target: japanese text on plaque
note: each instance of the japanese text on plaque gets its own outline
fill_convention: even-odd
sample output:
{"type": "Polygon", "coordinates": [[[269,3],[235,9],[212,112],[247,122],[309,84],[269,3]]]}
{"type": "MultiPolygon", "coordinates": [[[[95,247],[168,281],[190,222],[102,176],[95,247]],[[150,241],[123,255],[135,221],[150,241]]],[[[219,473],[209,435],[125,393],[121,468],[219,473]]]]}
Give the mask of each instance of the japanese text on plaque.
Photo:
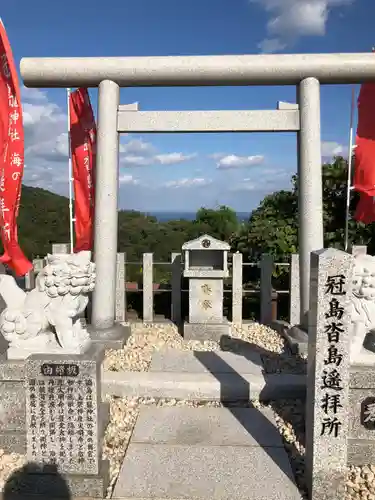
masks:
{"type": "Polygon", "coordinates": [[[342,275],[336,275],[332,276],[328,276],[325,286],[325,294],[329,300],[323,302],[328,305],[324,315],[325,320],[324,327],[324,332],[328,345],[324,362],[325,367],[321,376],[321,387],[324,391],[321,401],[321,407],[325,415],[321,423],[321,435],[327,435],[338,438],[342,424],[338,417],[339,409],[342,408],[341,395],[342,388],[341,366],[343,355],[340,342],[340,337],[344,332],[343,318],[345,311],[343,306],[342,299],[346,294],[345,286],[346,284],[346,278],[342,275]]]}

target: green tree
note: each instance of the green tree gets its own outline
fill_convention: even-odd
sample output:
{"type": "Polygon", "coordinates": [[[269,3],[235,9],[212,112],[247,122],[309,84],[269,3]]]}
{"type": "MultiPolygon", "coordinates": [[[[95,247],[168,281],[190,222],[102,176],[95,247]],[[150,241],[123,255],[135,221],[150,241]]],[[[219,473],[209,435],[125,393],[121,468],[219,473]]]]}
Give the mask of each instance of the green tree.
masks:
{"type": "MultiPolygon", "coordinates": [[[[269,253],[278,261],[285,259],[289,253],[298,252],[298,175],[292,177],[292,189],[288,191],[279,191],[265,197],[257,209],[252,212],[247,225],[242,226],[240,233],[232,237],[231,242],[233,250],[241,251],[250,261],[259,259],[261,253],[269,253]]],[[[344,245],[348,162],[343,157],[335,157],[331,163],[326,163],[322,165],[323,184],[324,245],[343,249],[344,245]]],[[[375,251],[375,224],[366,225],[357,222],[351,218],[349,222],[349,243],[354,244],[360,244],[367,245],[370,253],[375,251]]],[[[350,210],[352,215],[358,199],[358,194],[352,191],[350,210]]]]}
{"type": "Polygon", "coordinates": [[[217,210],[213,209],[208,209],[203,207],[198,210],[196,216],[196,223],[204,224],[208,226],[210,235],[224,241],[229,240],[233,234],[237,232],[240,226],[236,212],[232,209],[222,204],[217,210]]]}

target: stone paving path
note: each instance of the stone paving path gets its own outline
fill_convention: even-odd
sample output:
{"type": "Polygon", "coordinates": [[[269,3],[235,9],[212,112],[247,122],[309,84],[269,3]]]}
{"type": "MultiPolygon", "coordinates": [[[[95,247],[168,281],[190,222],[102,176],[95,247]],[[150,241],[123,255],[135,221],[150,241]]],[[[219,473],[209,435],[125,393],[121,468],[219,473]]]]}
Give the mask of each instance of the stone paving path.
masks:
{"type": "Polygon", "coordinates": [[[208,407],[196,408],[165,408],[145,408],[141,410],[114,492],[114,498],[138,499],[166,499],[243,500],[297,500],[301,498],[294,481],[289,461],[273,419],[272,412],[253,408],[212,408],[208,407]]]}
{"type": "MultiPolygon", "coordinates": [[[[301,496],[295,484],[290,464],[271,410],[266,409],[231,407],[143,407],[140,412],[112,497],[130,500],[250,500],[300,500],[301,496]]],[[[212,373],[220,380],[221,374],[239,370],[256,377],[260,375],[259,359],[247,360],[233,355],[199,361],[191,352],[178,352],[155,352],[151,372],[169,372],[172,382],[174,373],[181,372],[203,374],[208,371],[212,373]]]]}

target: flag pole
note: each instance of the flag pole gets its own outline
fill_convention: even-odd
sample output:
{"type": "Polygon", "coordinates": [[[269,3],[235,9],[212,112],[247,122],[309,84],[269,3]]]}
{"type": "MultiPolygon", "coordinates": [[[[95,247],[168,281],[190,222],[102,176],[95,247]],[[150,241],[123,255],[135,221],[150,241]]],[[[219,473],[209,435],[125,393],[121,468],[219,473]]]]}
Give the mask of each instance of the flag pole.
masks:
{"type": "Polygon", "coordinates": [[[346,205],[345,228],[345,246],[344,244],[345,251],[348,251],[349,237],[349,226],[350,208],[350,204],[352,185],[351,186],[352,178],[352,156],[354,147],[353,146],[353,125],[354,117],[355,95],[355,89],[354,85],[352,86],[351,99],[350,126],[349,137],[348,167],[347,176],[347,182],[346,205]]]}
{"type": "Polygon", "coordinates": [[[74,229],[73,222],[74,224],[73,209],[73,181],[72,162],[71,151],[70,128],[70,101],[71,89],[67,88],[67,105],[68,127],[68,165],[69,187],[69,220],[70,242],[70,253],[73,253],[74,244],[73,240],[74,236],[74,229]]]}

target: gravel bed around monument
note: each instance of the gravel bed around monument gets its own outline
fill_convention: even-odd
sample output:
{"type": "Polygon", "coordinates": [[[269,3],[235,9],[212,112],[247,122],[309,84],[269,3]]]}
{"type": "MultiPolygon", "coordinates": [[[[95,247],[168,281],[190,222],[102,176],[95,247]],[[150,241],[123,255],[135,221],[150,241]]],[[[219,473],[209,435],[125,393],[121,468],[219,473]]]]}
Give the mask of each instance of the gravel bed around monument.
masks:
{"type": "Polygon", "coordinates": [[[259,351],[262,357],[264,368],[267,373],[305,373],[305,359],[291,354],[283,339],[275,330],[255,322],[241,326],[232,325],[232,336],[223,338],[221,342],[207,341],[203,342],[195,341],[184,341],[174,324],[156,324],[152,325],[138,324],[132,325],[132,333],[125,347],[120,350],[107,350],[103,369],[111,371],[148,371],[151,363],[152,353],[156,350],[167,348],[185,350],[208,351],[222,350],[229,351],[239,354],[243,354],[250,349],[255,349],[259,351]]]}

